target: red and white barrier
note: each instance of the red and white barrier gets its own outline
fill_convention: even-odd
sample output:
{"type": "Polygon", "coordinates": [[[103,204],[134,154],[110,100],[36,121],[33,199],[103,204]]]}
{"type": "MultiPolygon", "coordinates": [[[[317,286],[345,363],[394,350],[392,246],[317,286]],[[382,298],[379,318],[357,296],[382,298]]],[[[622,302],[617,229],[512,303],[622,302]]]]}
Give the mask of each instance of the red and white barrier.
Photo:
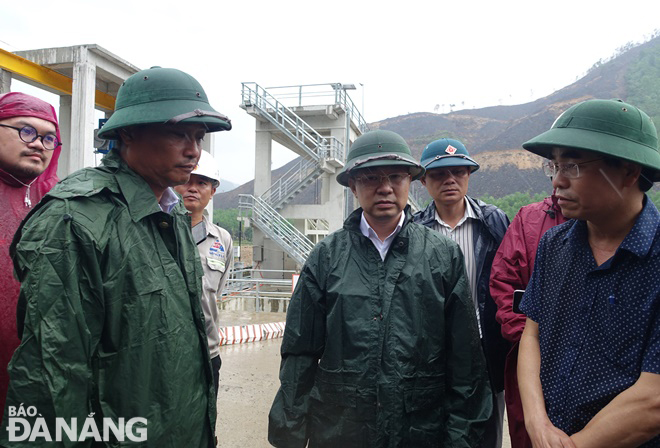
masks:
{"type": "Polygon", "coordinates": [[[276,322],[278,323],[257,324],[223,327],[219,329],[220,341],[220,345],[231,345],[235,344],[259,341],[269,339],[281,338],[284,332],[285,322],[276,322]]]}

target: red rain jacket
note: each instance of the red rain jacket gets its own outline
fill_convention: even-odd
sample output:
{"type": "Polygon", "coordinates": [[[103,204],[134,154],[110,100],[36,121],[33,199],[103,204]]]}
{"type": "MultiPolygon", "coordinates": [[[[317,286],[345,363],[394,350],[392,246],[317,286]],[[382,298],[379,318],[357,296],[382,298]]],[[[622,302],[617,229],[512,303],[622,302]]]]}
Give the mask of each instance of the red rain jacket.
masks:
{"type": "MultiPolygon", "coordinates": [[[[3,415],[9,379],[7,372],[7,366],[13,353],[20,343],[17,333],[16,307],[21,284],[13,276],[13,264],[9,256],[9,247],[15,232],[23,219],[31,209],[25,205],[26,187],[14,179],[5,171],[0,168],[0,422],[3,415]]],[[[18,116],[28,116],[44,119],[55,124],[58,140],[60,136],[55,111],[51,105],[37,98],[18,92],[11,92],[0,96],[0,120],[18,116]]],[[[30,186],[30,199],[33,207],[59,181],[56,174],[61,145],[54,152],[48,167],[30,186]]]]}
{"type": "Polygon", "coordinates": [[[525,326],[526,316],[513,312],[513,291],[517,289],[525,289],[532,274],[538,243],[545,232],[550,228],[566,221],[557,204],[555,197],[551,196],[539,202],[522,207],[510,225],[499,247],[492,264],[490,282],[490,292],[497,306],[496,320],[501,324],[502,336],[514,344],[507,356],[504,377],[505,396],[511,443],[512,448],[533,448],[525,428],[523,411],[518,388],[517,373],[518,344],[525,326]]]}

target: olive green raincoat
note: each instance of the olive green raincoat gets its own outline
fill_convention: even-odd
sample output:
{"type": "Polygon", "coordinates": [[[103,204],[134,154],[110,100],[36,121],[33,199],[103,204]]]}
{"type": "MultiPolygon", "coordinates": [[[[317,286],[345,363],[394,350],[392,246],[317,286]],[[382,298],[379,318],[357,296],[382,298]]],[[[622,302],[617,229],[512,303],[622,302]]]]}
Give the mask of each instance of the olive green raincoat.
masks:
{"type": "Polygon", "coordinates": [[[269,415],[269,442],[278,447],[305,447],[308,440],[311,448],[390,447],[477,447],[492,407],[492,398],[476,325],[476,318],[466,281],[463,257],[457,245],[448,239],[422,226],[412,223],[409,213],[383,262],[374,244],[359,231],[362,210],[358,209],[347,220],[343,229],[332,234],[317,245],[305,264],[290,304],[281,352],[280,387],[269,415]]]}
{"type": "MultiPolygon", "coordinates": [[[[146,419],[147,441],[130,446],[205,448],[214,446],[215,407],[210,363],[200,299],[202,271],[197,251],[190,232],[190,220],[181,202],[169,213],[162,212],[148,184],[125,165],[118,155],[112,152],[105,157],[103,166],[78,171],[57,185],[37,206],[17,233],[12,248],[16,272],[22,283],[18,314],[22,341],[9,366],[10,382],[7,404],[13,406],[34,406],[49,425],[51,435],[55,440],[54,419],[59,416],[69,423],[77,417],[79,433],[86,417],[92,413],[100,432],[105,418],[128,420],[137,417],[146,419]]],[[[26,442],[13,444],[7,442],[7,416],[6,412],[0,446],[65,446],[53,443],[26,442]]],[[[120,446],[89,441],[75,446],[120,446]]]]}

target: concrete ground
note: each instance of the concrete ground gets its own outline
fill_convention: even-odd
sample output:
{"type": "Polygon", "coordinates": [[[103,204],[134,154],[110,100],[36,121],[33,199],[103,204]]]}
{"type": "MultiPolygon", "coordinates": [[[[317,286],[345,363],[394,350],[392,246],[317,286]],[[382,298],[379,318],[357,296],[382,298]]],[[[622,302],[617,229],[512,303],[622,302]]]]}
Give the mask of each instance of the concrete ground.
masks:
{"type": "MultiPolygon", "coordinates": [[[[269,340],[221,347],[222,366],[220,372],[220,381],[218,403],[218,419],[216,429],[220,448],[255,448],[270,447],[267,437],[268,413],[279,385],[278,377],[280,361],[280,350],[281,339],[269,340]]],[[[223,325],[241,325],[284,321],[284,313],[262,313],[228,312],[222,311],[223,325]]],[[[505,420],[503,448],[510,448],[507,424],[505,420]]]]}

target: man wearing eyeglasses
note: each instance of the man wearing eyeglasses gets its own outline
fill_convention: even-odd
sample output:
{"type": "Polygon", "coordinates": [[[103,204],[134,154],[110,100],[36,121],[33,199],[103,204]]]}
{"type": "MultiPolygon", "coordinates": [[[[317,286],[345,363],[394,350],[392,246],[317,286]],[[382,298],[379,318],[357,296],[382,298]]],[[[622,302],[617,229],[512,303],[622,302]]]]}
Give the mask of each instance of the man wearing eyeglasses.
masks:
{"type": "Polygon", "coordinates": [[[53,106],[35,97],[19,92],[10,92],[0,96],[0,282],[1,288],[0,297],[0,422],[3,415],[9,379],[7,371],[7,366],[13,353],[20,343],[17,335],[16,320],[16,307],[21,284],[13,277],[13,267],[9,254],[9,245],[20,223],[30,210],[57,182],[56,169],[60,151],[58,122],[53,106]]]}
{"type": "Polygon", "coordinates": [[[360,136],[351,147],[345,167],[337,177],[339,183],[350,188],[361,206],[348,217],[342,229],[328,236],[315,247],[304,266],[290,303],[281,351],[280,386],[269,415],[269,442],[277,447],[420,447],[435,446],[472,448],[478,445],[491,410],[490,390],[460,249],[451,240],[414,223],[406,204],[411,180],[419,178],[425,171],[412,156],[404,139],[394,132],[378,130],[360,136]]]}
{"type": "Polygon", "coordinates": [[[489,448],[498,448],[502,446],[504,406],[504,367],[506,355],[510,347],[507,341],[502,337],[499,323],[495,319],[496,307],[489,291],[489,279],[492,260],[509,224],[507,215],[497,207],[467,196],[470,175],[479,169],[479,165],[469,154],[463,143],[454,139],[444,138],[428,144],[422,154],[421,162],[427,171],[421,179],[433,200],[426,209],[414,215],[414,220],[456,241],[464,256],[471,295],[479,328],[483,350],[486,358],[493,396],[493,412],[487,424],[484,440],[480,447],[489,448]]]}
{"type": "Polygon", "coordinates": [[[523,144],[523,148],[549,159],[544,169],[552,177],[559,207],[569,221],[547,231],[540,242],[532,276],[520,306],[527,318],[520,345],[518,376],[527,430],[535,447],[660,447],[660,230],[660,213],[645,194],[660,177],[660,158],[656,128],[648,115],[634,106],[618,100],[589,100],[575,105],[563,113],[549,130],[523,144]]]}
{"type": "MultiPolygon", "coordinates": [[[[117,93],[116,109],[99,133],[101,138],[118,140],[118,146],[103,158],[101,166],[80,170],[64,179],[44,197],[18,229],[10,250],[21,285],[17,314],[21,342],[9,366],[10,382],[7,398],[7,409],[33,408],[24,420],[33,430],[30,438],[39,446],[50,446],[35,428],[47,429],[54,441],[59,433],[63,446],[77,445],[87,436],[84,446],[134,445],[175,448],[211,448],[215,446],[215,400],[212,371],[201,301],[202,266],[192,237],[190,216],[172,187],[187,182],[201,155],[201,143],[207,133],[231,130],[230,120],[212,108],[201,85],[191,76],[177,69],[155,67],[135,73],[124,82],[117,93]],[[73,434],[60,432],[61,423],[73,428],[73,434]],[[92,419],[96,433],[84,430],[92,419]]],[[[11,412],[6,414],[0,432],[0,447],[32,446],[23,439],[20,425],[13,424],[11,412]]],[[[37,128],[38,134],[47,135],[47,129],[37,128]]]]}

